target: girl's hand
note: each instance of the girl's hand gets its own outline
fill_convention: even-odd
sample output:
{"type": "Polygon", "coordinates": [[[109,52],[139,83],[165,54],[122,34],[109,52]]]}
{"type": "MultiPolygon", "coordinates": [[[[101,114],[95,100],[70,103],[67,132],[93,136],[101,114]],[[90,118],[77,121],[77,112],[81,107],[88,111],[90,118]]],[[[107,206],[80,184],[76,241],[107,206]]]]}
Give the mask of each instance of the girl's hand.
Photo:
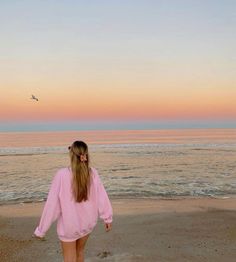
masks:
{"type": "Polygon", "coordinates": [[[105,226],[106,232],[110,231],[112,228],[112,223],[105,223],[105,226]]]}
{"type": "Polygon", "coordinates": [[[35,238],[39,240],[44,241],[46,240],[45,237],[40,237],[34,234],[33,233],[32,238],[35,238]]]}

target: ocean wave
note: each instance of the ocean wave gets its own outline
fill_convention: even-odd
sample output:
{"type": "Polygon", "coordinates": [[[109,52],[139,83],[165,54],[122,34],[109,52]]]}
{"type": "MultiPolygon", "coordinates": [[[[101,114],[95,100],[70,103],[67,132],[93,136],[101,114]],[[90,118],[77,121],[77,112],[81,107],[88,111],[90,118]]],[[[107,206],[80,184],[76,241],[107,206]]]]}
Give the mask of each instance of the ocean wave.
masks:
{"type": "MultiPolygon", "coordinates": [[[[137,154],[141,153],[137,151],[133,151],[134,148],[149,148],[153,149],[163,148],[167,149],[170,148],[188,148],[195,151],[204,150],[211,150],[215,148],[218,150],[230,152],[230,151],[235,152],[236,150],[236,143],[206,143],[198,144],[191,143],[187,144],[173,143],[124,143],[120,144],[113,144],[91,145],[90,147],[92,151],[96,151],[96,149],[133,149],[125,153],[130,154],[137,154]]],[[[67,153],[68,151],[67,146],[51,146],[47,147],[0,147],[0,156],[6,156],[17,155],[15,156],[24,155],[50,154],[53,153],[67,153]]],[[[145,155],[151,154],[153,153],[146,150],[145,155]]],[[[186,152],[179,152],[179,154],[183,154],[186,152]]],[[[161,153],[162,151],[158,151],[161,153]]]]}

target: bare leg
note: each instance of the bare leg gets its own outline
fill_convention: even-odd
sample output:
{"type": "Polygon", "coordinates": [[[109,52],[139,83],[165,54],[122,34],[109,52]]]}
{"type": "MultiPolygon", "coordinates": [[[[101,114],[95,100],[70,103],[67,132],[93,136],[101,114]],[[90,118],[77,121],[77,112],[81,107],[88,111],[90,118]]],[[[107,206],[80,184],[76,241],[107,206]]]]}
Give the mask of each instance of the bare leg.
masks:
{"type": "Polygon", "coordinates": [[[76,262],[84,262],[84,251],[87,240],[89,236],[89,234],[77,240],[76,241],[76,250],[77,258],[76,262]]]}
{"type": "Polygon", "coordinates": [[[77,262],[76,257],[76,241],[70,242],[65,242],[61,241],[62,250],[63,252],[64,262],[77,262]]]}

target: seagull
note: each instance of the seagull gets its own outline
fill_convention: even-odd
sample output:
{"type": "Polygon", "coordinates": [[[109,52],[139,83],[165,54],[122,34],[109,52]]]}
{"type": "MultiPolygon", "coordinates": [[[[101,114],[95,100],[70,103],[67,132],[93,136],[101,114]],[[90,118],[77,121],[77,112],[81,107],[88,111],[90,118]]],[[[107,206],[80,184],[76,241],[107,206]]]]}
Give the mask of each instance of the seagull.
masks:
{"type": "Polygon", "coordinates": [[[39,101],[38,98],[36,98],[33,94],[31,98],[32,99],[38,101],[39,101]]]}

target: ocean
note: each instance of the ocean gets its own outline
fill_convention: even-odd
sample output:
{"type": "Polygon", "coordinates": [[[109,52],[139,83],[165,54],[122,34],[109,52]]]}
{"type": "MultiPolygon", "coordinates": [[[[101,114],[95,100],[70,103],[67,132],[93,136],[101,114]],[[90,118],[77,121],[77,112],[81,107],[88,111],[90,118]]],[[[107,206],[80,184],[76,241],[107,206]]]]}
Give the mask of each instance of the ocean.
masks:
{"type": "Polygon", "coordinates": [[[212,197],[223,198],[235,196],[236,192],[236,129],[178,129],[174,130],[115,130],[48,132],[20,132],[0,133],[0,204],[34,202],[45,201],[51,181],[56,171],[60,168],[69,166],[68,146],[75,140],[82,140],[88,143],[91,163],[98,171],[110,198],[157,198],[194,197],[212,197]]]}

